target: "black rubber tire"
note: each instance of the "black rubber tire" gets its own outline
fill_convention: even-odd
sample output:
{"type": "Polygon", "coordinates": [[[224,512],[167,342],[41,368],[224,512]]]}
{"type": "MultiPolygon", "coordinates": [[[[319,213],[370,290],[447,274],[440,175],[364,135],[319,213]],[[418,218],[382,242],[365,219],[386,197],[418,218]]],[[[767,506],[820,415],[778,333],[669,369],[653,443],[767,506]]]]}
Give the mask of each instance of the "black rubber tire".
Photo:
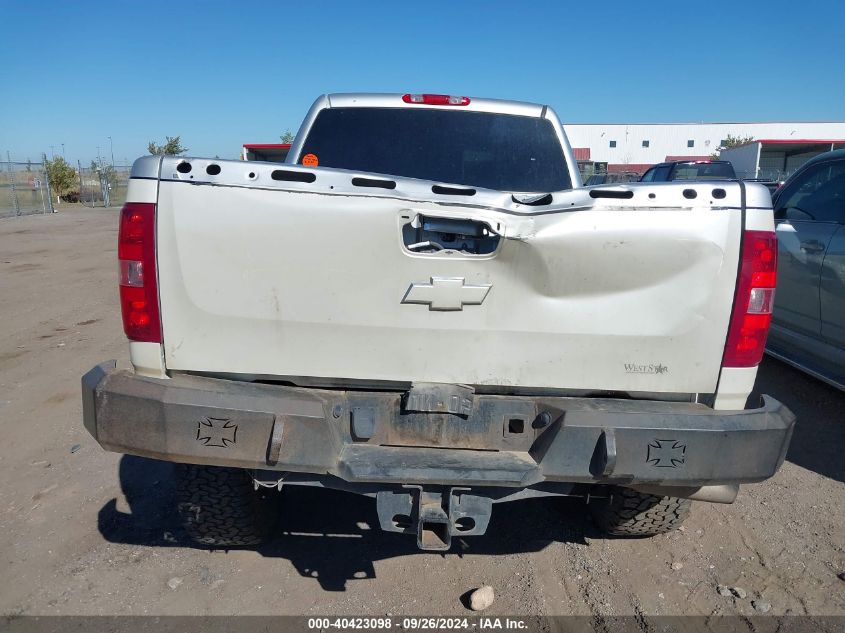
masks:
{"type": "Polygon", "coordinates": [[[599,528],[607,534],[619,536],[651,536],[671,531],[680,526],[689,514],[692,502],[688,499],[658,496],[642,493],[625,487],[613,487],[608,490],[610,498],[590,501],[589,505],[594,521],[599,528]]]}
{"type": "Polygon", "coordinates": [[[275,491],[264,488],[255,489],[251,476],[243,469],[183,464],[177,464],[175,468],[177,508],[182,524],[189,537],[197,543],[206,546],[224,548],[258,545],[267,540],[271,533],[277,517],[278,496],[275,491]]]}

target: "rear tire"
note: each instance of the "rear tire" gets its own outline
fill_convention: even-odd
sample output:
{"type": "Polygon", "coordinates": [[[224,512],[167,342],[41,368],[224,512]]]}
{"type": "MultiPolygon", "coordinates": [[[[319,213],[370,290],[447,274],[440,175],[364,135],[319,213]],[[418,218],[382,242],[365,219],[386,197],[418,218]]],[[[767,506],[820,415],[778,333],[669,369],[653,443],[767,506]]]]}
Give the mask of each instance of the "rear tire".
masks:
{"type": "Polygon", "coordinates": [[[614,486],[609,489],[610,498],[589,502],[589,507],[596,525],[607,534],[619,536],[651,536],[671,531],[680,526],[689,514],[692,502],[688,499],[647,494],[627,488],[614,486]]]}
{"type": "Polygon", "coordinates": [[[255,489],[252,478],[247,471],[242,469],[184,464],[176,464],[176,486],[177,508],[183,527],[191,539],[202,545],[222,548],[259,545],[270,536],[277,515],[276,508],[278,499],[274,491],[263,488],[255,489]]]}

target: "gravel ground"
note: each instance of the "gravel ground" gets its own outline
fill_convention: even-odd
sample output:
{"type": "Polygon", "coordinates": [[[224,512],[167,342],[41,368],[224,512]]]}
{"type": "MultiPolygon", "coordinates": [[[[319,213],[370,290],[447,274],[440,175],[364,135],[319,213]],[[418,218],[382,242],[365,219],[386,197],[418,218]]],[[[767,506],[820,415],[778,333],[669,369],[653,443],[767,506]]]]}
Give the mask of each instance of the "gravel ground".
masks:
{"type": "Polygon", "coordinates": [[[583,503],[572,500],[529,500],[496,507],[487,537],[468,538],[447,555],[420,553],[409,537],[379,532],[373,500],[332,491],[285,490],[286,510],[274,542],[257,550],[209,552],[189,546],[176,526],[171,510],[170,464],[103,452],[82,427],[78,378],[93,365],[110,357],[129,365],[116,299],[116,210],[75,210],[47,216],[0,220],[0,481],[0,612],[7,614],[469,614],[460,597],[475,587],[490,584],[497,595],[489,614],[657,615],[662,614],[755,614],[753,602],[771,604],[770,614],[845,615],[845,583],[836,576],[845,570],[845,458],[845,395],[775,360],[764,361],[756,389],[784,400],[800,420],[784,468],[768,482],[743,487],[735,505],[698,504],[682,531],[650,539],[608,539],[598,534],[586,518],[583,503]],[[736,589],[725,597],[716,592],[719,583],[736,589]]]}

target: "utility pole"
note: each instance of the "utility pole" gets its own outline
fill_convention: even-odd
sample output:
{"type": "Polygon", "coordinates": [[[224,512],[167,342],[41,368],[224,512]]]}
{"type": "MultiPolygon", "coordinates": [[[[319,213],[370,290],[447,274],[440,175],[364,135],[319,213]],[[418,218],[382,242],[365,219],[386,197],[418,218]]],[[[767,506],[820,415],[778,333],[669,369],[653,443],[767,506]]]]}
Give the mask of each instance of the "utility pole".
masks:
{"type": "Polygon", "coordinates": [[[111,160],[112,167],[114,170],[115,165],[114,160],[113,146],[112,137],[108,135],[108,138],[110,142],[110,146],[111,160]]]}
{"type": "Polygon", "coordinates": [[[65,158],[65,144],[63,143],[61,143],[62,149],[62,157],[65,158]]]}
{"type": "Polygon", "coordinates": [[[55,159],[54,152],[54,146],[52,145],[50,145],[51,153],[51,159],[53,160],[55,159]]]}

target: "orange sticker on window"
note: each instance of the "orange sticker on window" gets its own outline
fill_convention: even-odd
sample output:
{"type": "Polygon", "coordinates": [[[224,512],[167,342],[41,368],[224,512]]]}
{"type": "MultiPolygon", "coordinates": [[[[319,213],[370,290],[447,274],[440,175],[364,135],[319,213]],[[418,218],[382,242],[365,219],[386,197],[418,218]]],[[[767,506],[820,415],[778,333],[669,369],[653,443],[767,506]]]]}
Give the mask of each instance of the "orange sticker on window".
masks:
{"type": "Polygon", "coordinates": [[[302,157],[302,165],[311,167],[315,167],[319,165],[318,157],[312,153],[308,153],[302,157]]]}

